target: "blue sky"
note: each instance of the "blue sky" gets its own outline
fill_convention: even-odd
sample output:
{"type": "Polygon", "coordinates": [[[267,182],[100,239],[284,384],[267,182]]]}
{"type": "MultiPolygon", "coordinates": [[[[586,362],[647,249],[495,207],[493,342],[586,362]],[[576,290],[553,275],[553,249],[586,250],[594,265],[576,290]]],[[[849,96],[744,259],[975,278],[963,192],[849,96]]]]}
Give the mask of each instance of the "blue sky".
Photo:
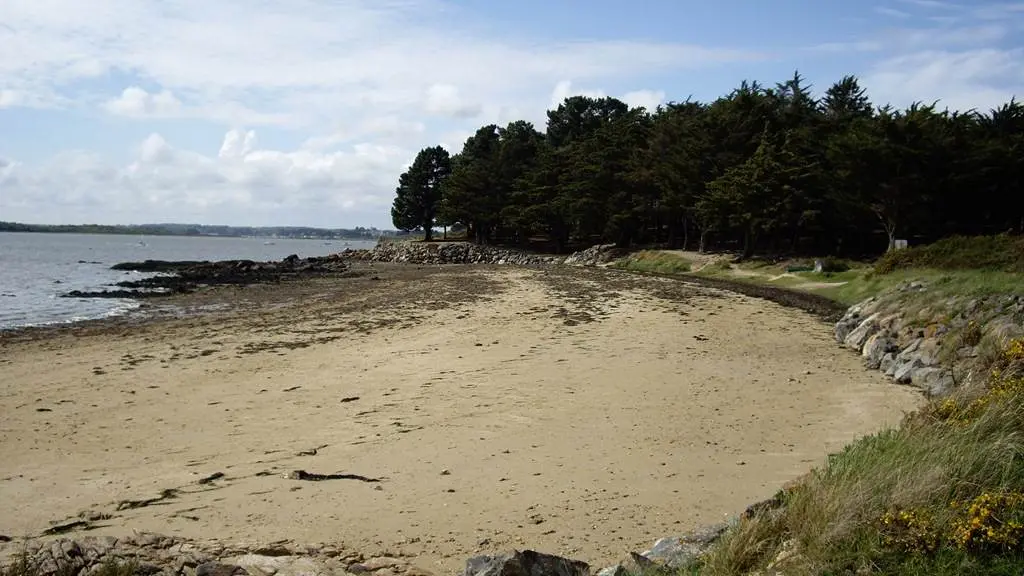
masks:
{"type": "Polygon", "coordinates": [[[818,92],[845,74],[857,74],[876,104],[936,100],[953,109],[989,109],[1024,91],[1024,2],[917,0],[735,0],[697,1],[523,0],[216,0],[4,0],[0,5],[0,183],[0,220],[52,223],[132,223],[165,221],[262,225],[390,226],[388,210],[397,178],[421,147],[441,143],[454,153],[477,126],[525,118],[543,127],[546,109],[570,94],[611,95],[647,107],[692,96],[706,101],[728,92],[746,78],[774,84],[799,70],[818,92]]]}

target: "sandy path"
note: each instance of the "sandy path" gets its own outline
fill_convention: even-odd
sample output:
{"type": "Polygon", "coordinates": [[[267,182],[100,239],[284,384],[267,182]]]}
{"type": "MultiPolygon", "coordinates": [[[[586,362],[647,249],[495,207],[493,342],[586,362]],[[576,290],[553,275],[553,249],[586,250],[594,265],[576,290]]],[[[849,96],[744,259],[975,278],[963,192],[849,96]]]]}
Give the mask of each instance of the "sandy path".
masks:
{"type": "Polygon", "coordinates": [[[4,344],[0,356],[0,535],[35,535],[55,521],[89,508],[113,515],[95,532],[120,534],[134,529],[205,538],[337,543],[368,553],[389,550],[416,555],[421,566],[449,572],[472,553],[526,546],[601,563],[645,547],[656,538],[720,519],[764,498],[854,437],[896,422],[918,397],[861,368],[860,359],[832,343],[828,326],[802,312],[763,301],[657,279],[627,279],[607,271],[552,272],[457,268],[423,278],[380,282],[366,293],[328,286],[299,305],[267,304],[195,318],[4,344]],[[358,474],[381,482],[344,479],[307,482],[282,477],[296,468],[320,474],[358,474]],[[154,497],[167,488],[181,489],[177,496],[146,507],[116,511],[116,501],[154,497]],[[201,486],[196,480],[218,471],[226,477],[201,486]]]}

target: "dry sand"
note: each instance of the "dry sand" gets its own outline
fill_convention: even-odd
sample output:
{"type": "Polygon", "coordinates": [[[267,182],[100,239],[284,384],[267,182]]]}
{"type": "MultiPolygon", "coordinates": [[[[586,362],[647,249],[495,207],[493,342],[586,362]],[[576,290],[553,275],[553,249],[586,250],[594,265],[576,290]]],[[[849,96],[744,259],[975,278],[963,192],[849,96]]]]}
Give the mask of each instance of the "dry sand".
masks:
{"type": "Polygon", "coordinates": [[[851,440],[897,422],[919,397],[861,366],[860,358],[831,341],[830,326],[804,312],[760,300],[667,280],[627,276],[608,271],[476,268],[378,269],[380,277],[215,291],[174,302],[185,307],[209,307],[202,316],[102,323],[69,329],[26,332],[0,340],[0,535],[36,536],[53,522],[89,510],[110,515],[91,533],[120,535],[136,530],[221,540],[331,542],[368,554],[389,551],[414,555],[421,567],[451,572],[474,552],[526,547],[567,555],[602,565],[665,536],[724,519],[765,498],[851,440]],[[353,474],[379,483],[346,478],[311,482],[283,477],[296,469],[318,474],[353,474]],[[117,511],[119,501],[152,499],[168,488],[178,490],[175,497],[117,511]],[[199,480],[216,472],[225,476],[202,485],[199,480]]]}

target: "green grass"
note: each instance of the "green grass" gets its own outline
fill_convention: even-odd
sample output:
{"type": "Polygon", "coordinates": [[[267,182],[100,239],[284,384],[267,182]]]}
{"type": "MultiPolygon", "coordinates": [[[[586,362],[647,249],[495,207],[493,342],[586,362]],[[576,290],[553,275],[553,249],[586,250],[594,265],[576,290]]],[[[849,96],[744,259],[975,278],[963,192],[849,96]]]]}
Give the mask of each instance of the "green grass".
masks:
{"type": "Polygon", "coordinates": [[[612,265],[618,268],[632,271],[665,274],[679,274],[689,272],[692,264],[686,259],[674,254],[657,251],[640,251],[627,256],[612,265]]]}
{"type": "Polygon", "coordinates": [[[969,237],[956,236],[940,240],[932,244],[886,253],[876,264],[876,271],[883,274],[902,269],[979,270],[1010,273],[1024,273],[1024,238],[1005,235],[969,237]]]}
{"type": "MultiPolygon", "coordinates": [[[[732,576],[765,569],[787,545],[798,551],[785,567],[785,574],[970,574],[991,575],[1024,573],[1024,529],[1017,531],[1007,546],[984,547],[985,527],[995,527],[996,533],[1011,520],[1024,523],[1024,378],[1005,376],[993,381],[992,390],[965,392],[959,398],[935,401],[919,413],[909,417],[899,429],[886,430],[852,443],[782,497],[785,504],[779,510],[741,521],[706,558],[702,576],[732,576]],[[961,504],[984,495],[1012,494],[1019,499],[996,510],[961,547],[955,537],[959,525],[982,515],[961,504]],[[882,524],[886,513],[908,510],[918,528],[882,524]]],[[[1018,345],[1015,355],[1005,354],[999,367],[1008,375],[1024,361],[1023,346],[1018,345]]]]}
{"type": "Polygon", "coordinates": [[[760,264],[751,266],[711,267],[700,270],[695,275],[797,290],[818,294],[847,305],[851,305],[914,281],[923,281],[935,297],[958,296],[978,297],[996,294],[1024,294],[1024,285],[1021,274],[995,270],[950,270],[919,268],[899,269],[892,272],[881,274],[871,267],[861,266],[842,272],[830,273],[797,272],[777,279],[771,280],[784,272],[778,268],[760,264]],[[753,275],[736,274],[737,270],[757,273],[753,275]],[[820,284],[836,284],[835,286],[809,285],[809,283],[820,284]]]}

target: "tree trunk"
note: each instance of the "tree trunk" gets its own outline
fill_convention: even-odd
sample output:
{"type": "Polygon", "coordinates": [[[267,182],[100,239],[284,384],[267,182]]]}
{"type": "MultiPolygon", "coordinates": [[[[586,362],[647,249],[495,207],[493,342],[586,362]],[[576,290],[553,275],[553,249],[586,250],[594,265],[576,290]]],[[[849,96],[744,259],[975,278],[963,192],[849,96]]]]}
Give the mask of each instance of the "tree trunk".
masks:
{"type": "Polygon", "coordinates": [[[688,249],[688,240],[689,232],[688,223],[688,219],[685,215],[682,219],[683,240],[682,243],[682,250],[685,251],[688,249]]]}
{"type": "Polygon", "coordinates": [[[424,234],[424,241],[429,242],[433,240],[432,231],[432,222],[426,221],[423,226],[424,234]]]}
{"type": "Polygon", "coordinates": [[[702,254],[705,252],[706,241],[706,237],[710,230],[706,228],[700,231],[698,252],[702,254]]]}
{"type": "Polygon", "coordinates": [[[753,238],[753,233],[749,226],[744,232],[742,259],[746,260],[752,256],[753,252],[754,239],[753,238]]]}
{"type": "Polygon", "coordinates": [[[443,240],[447,241],[447,226],[446,224],[443,228],[443,240]]]}

